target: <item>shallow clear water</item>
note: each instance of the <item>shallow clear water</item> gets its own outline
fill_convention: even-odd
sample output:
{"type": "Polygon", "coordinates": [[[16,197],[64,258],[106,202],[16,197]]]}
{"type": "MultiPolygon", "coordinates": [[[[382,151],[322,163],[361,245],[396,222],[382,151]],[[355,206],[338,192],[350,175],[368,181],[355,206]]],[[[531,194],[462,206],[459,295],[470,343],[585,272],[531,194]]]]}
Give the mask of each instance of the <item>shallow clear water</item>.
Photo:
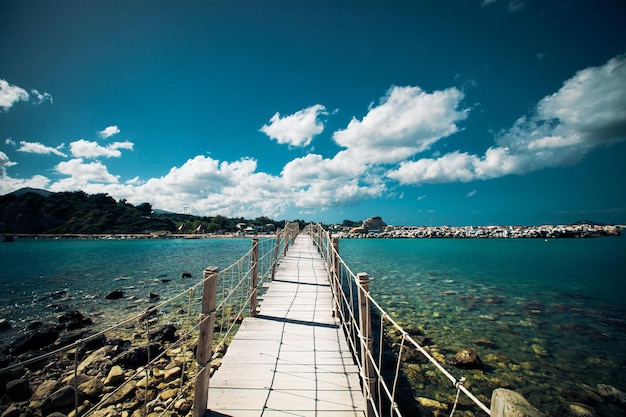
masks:
{"type": "MultiPolygon", "coordinates": [[[[626,237],[550,240],[478,240],[340,239],[340,253],[354,272],[367,272],[372,280],[370,286],[373,296],[401,323],[422,328],[441,353],[448,357],[466,346],[474,349],[488,367],[484,372],[451,369],[456,377],[467,376],[470,388],[488,399],[493,389],[504,386],[520,392],[537,407],[553,415],[563,414],[569,402],[590,403],[593,391],[599,383],[613,385],[624,392],[626,385],[626,237]],[[486,347],[473,343],[478,339],[488,339],[494,346],[486,347]]],[[[228,266],[245,254],[251,247],[251,239],[157,240],[52,240],[42,239],[0,243],[0,317],[11,320],[16,332],[35,320],[51,320],[59,313],[54,306],[63,305],[92,315],[96,324],[117,322],[124,314],[145,308],[149,293],[157,293],[164,299],[179,293],[201,279],[203,269],[209,265],[228,266]],[[131,299],[113,303],[105,299],[106,293],[119,288],[131,299]],[[192,273],[193,279],[181,279],[182,272],[192,273]],[[60,297],[49,297],[57,291],[66,291],[60,297]]],[[[601,416],[618,415],[623,409],[592,402],[601,416]]],[[[425,391],[421,395],[433,397],[434,393],[425,391]]]]}
{"type": "Polygon", "coordinates": [[[12,321],[16,330],[35,320],[45,320],[58,315],[58,305],[78,310],[88,314],[99,311],[110,317],[112,309],[132,310],[140,306],[139,301],[121,304],[105,300],[106,295],[113,290],[122,289],[126,297],[138,300],[147,300],[150,293],[159,294],[163,300],[190,287],[201,279],[204,268],[210,266],[227,267],[244,255],[251,247],[251,239],[197,239],[144,240],[50,239],[18,239],[14,243],[0,243],[0,317],[12,321]],[[181,279],[182,272],[192,273],[192,278],[181,279]],[[51,297],[50,295],[60,291],[66,292],[61,295],[51,297]]]}
{"type": "MultiPolygon", "coordinates": [[[[526,240],[423,240],[344,239],[340,241],[340,254],[354,272],[367,272],[371,279],[370,288],[373,295],[399,322],[413,326],[420,326],[447,358],[466,346],[475,350],[488,367],[484,373],[454,370],[457,377],[468,374],[476,390],[489,397],[491,390],[503,385],[521,393],[537,407],[554,415],[564,412],[569,402],[592,402],[591,391],[599,384],[609,384],[626,391],[626,237],[592,239],[526,240]],[[478,339],[488,339],[494,346],[486,347],[473,342],[478,339]]],[[[615,415],[613,407],[594,403],[601,415],[615,415]]]]}

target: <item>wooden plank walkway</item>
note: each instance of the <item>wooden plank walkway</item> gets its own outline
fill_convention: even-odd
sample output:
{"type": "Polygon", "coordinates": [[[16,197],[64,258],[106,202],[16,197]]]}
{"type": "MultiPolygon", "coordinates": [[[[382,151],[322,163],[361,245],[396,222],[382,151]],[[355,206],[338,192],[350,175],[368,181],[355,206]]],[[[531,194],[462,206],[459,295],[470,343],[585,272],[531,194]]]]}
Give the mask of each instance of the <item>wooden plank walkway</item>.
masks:
{"type": "Polygon", "coordinates": [[[260,314],[255,318],[245,318],[233,341],[228,348],[221,366],[210,380],[208,403],[208,416],[258,417],[299,416],[335,416],[339,417],[364,416],[365,401],[361,390],[358,369],[354,363],[343,332],[337,320],[332,317],[332,294],[327,278],[326,266],[309,236],[299,235],[277,268],[276,275],[260,303],[260,314]]]}

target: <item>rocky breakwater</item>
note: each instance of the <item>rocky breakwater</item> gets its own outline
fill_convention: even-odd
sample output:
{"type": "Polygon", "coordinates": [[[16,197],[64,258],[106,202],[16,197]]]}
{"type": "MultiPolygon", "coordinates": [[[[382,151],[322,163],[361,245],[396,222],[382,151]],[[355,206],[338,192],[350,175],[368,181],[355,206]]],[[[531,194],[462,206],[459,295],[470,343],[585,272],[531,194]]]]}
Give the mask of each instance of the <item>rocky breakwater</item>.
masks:
{"type": "MultiPolygon", "coordinates": [[[[62,416],[76,417],[89,411],[91,416],[102,417],[117,416],[134,417],[165,414],[172,416],[189,414],[193,403],[193,384],[189,384],[196,374],[195,355],[197,342],[180,339],[179,330],[173,324],[155,325],[156,317],[146,318],[154,324],[148,338],[146,327],[140,323],[135,329],[125,329],[126,336],[117,335],[109,337],[89,329],[91,321],[76,310],[59,316],[55,323],[37,323],[22,335],[4,343],[0,350],[0,417],[62,416]]],[[[224,352],[214,354],[213,369],[219,365],[219,358],[224,352]]]]}
{"type": "Polygon", "coordinates": [[[348,238],[449,238],[466,239],[489,238],[542,238],[546,239],[557,238],[582,238],[612,236],[621,236],[618,226],[591,224],[555,225],[527,226],[464,226],[460,227],[450,226],[436,226],[432,227],[422,226],[389,226],[379,217],[373,217],[363,222],[362,226],[351,229],[348,233],[342,232],[338,236],[348,238]]]}

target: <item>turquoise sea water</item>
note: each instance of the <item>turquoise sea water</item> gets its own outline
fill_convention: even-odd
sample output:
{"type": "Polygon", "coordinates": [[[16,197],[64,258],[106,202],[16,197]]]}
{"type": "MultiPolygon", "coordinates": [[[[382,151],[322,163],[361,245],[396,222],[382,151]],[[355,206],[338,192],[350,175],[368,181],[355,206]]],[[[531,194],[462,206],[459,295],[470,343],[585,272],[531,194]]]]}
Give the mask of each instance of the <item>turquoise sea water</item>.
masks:
{"type": "MultiPolygon", "coordinates": [[[[608,384],[626,392],[626,237],[589,239],[534,240],[478,240],[340,239],[340,254],[354,272],[367,272],[371,279],[370,288],[374,297],[399,323],[422,328],[439,352],[448,357],[466,346],[474,349],[487,366],[485,372],[452,370],[455,377],[467,376],[472,390],[488,397],[493,389],[502,386],[519,391],[536,406],[552,415],[562,414],[570,401],[592,404],[601,416],[615,415],[617,408],[601,403],[594,393],[598,384],[608,384]],[[479,339],[487,339],[491,345],[473,343],[479,339]]],[[[108,324],[138,308],[145,308],[149,293],[159,294],[163,299],[178,293],[199,280],[205,267],[211,265],[226,267],[246,253],[252,244],[249,239],[155,240],[19,240],[0,244],[0,317],[13,321],[14,333],[34,320],[53,320],[60,304],[93,315],[96,325],[108,324]],[[106,293],[121,288],[132,299],[114,303],[104,299],[106,293]],[[181,279],[182,272],[192,273],[193,279],[181,279]],[[61,296],[49,297],[57,291],[65,291],[61,296]]]]}
{"type": "Polygon", "coordinates": [[[148,300],[150,293],[158,294],[162,299],[166,299],[190,287],[201,279],[204,268],[210,266],[227,267],[246,253],[251,247],[251,239],[197,239],[136,240],[57,239],[19,239],[14,242],[0,244],[0,317],[12,321],[16,330],[35,320],[41,320],[58,315],[58,306],[81,310],[83,313],[104,312],[99,321],[120,318],[122,311],[113,312],[107,311],[113,306],[120,309],[120,303],[112,303],[104,298],[111,291],[121,289],[133,302],[123,304],[123,309],[130,311],[147,307],[140,300],[148,300]],[[182,272],[192,273],[192,278],[181,279],[182,272]],[[54,296],[49,296],[58,292],[65,292],[54,296]]]}
{"type": "Polygon", "coordinates": [[[488,367],[484,372],[452,370],[457,377],[466,375],[477,392],[488,396],[492,389],[502,386],[519,391],[536,406],[552,415],[564,415],[570,402],[580,402],[594,406],[600,415],[620,415],[625,410],[602,403],[595,394],[597,384],[609,384],[626,391],[626,237],[592,239],[516,240],[340,240],[340,254],[354,272],[367,272],[371,280],[370,289],[375,299],[400,323],[421,327],[439,351],[449,357],[462,348],[473,348],[488,367]],[[492,345],[474,343],[479,339],[487,339],[492,345]]]}

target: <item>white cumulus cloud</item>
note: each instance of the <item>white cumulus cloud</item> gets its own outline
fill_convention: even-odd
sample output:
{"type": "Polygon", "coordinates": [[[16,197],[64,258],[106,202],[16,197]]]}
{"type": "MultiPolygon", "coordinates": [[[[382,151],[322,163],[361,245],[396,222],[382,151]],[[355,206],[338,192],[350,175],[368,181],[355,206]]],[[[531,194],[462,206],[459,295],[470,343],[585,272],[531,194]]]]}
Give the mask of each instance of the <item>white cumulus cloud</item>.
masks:
{"type": "Polygon", "coordinates": [[[0,151],[0,177],[2,177],[6,176],[6,168],[16,165],[16,163],[11,161],[9,157],[4,152],[0,151]]]}
{"type": "Polygon", "coordinates": [[[321,116],[328,115],[328,113],[323,105],[317,104],[287,116],[281,117],[279,113],[275,113],[270,120],[270,123],[263,126],[260,130],[271,138],[275,140],[280,144],[286,144],[292,146],[301,147],[308,146],[311,142],[314,136],[321,133],[324,128],[324,123],[318,119],[321,116]]]}
{"type": "Polygon", "coordinates": [[[458,109],[464,96],[462,92],[455,88],[428,93],[417,87],[411,86],[401,87],[395,86],[390,88],[378,106],[372,107],[362,120],[352,119],[346,129],[336,131],[333,137],[337,144],[347,148],[350,158],[355,162],[379,164],[384,163],[396,163],[427,149],[436,142],[458,131],[457,123],[467,118],[468,110],[458,109]]]}
{"type": "Polygon", "coordinates": [[[0,108],[6,111],[13,106],[16,102],[29,100],[29,96],[28,92],[24,89],[20,87],[13,85],[9,84],[6,80],[0,78],[0,108]]]}
{"type": "Polygon", "coordinates": [[[166,176],[151,179],[144,184],[134,187],[127,188],[129,199],[153,202],[154,206],[168,210],[180,212],[183,206],[188,206],[192,212],[257,217],[261,214],[266,215],[279,216],[291,202],[282,186],[280,178],[261,172],[257,172],[257,161],[247,158],[232,162],[220,161],[200,155],[189,160],[181,166],[172,168],[166,176]]]}
{"type": "Polygon", "coordinates": [[[284,168],[281,174],[285,189],[289,190],[294,196],[294,206],[299,207],[326,209],[330,207],[353,205],[364,199],[378,196],[384,191],[385,187],[379,176],[369,174],[369,170],[361,164],[353,164],[343,158],[344,153],[340,153],[331,159],[324,158],[320,155],[312,154],[290,161],[284,168]]]}
{"type": "Polygon", "coordinates": [[[0,78],[0,109],[6,111],[12,107],[16,103],[20,101],[28,101],[32,99],[37,105],[47,101],[53,102],[52,96],[48,93],[41,93],[34,89],[32,89],[30,95],[25,89],[18,86],[9,84],[6,80],[0,78]]]}
{"type": "Polygon", "coordinates": [[[62,191],[82,189],[90,182],[107,183],[117,183],[119,177],[109,173],[107,167],[100,162],[85,163],[82,158],[78,158],[62,162],[56,165],[55,170],[59,173],[70,177],[53,184],[52,191],[62,191]]]}
{"type": "Polygon", "coordinates": [[[28,153],[43,154],[52,154],[63,157],[67,157],[67,155],[59,150],[64,146],[62,145],[56,148],[48,146],[38,142],[32,142],[20,141],[20,146],[17,151],[28,153]]]}
{"type": "Polygon", "coordinates": [[[103,130],[97,133],[103,138],[108,138],[119,133],[120,133],[120,129],[115,125],[111,126],[108,126],[103,130]]]}
{"type": "Polygon", "coordinates": [[[391,170],[387,175],[403,184],[462,182],[499,177],[512,174],[524,174],[544,168],[575,164],[585,155],[599,146],[607,146],[626,140],[626,57],[619,56],[598,67],[591,67],[580,71],[564,83],[558,91],[540,100],[531,115],[520,117],[512,127],[500,133],[496,139],[496,146],[491,147],[481,156],[455,151],[437,158],[402,162],[397,169],[391,170]]]}
{"type": "Polygon", "coordinates": [[[128,141],[122,142],[114,142],[106,146],[100,146],[97,142],[81,139],[77,141],[71,142],[69,146],[72,155],[77,158],[118,157],[122,156],[120,149],[133,150],[134,144],[128,141]]]}

